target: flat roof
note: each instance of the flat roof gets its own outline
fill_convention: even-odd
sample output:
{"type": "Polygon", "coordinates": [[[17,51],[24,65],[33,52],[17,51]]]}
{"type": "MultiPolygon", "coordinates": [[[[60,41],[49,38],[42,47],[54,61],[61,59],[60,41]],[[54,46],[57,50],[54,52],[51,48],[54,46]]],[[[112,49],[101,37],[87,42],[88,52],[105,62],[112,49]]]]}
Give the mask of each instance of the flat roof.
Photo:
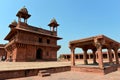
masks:
{"type": "Polygon", "coordinates": [[[120,44],[120,43],[104,35],[96,35],[98,36],[94,36],[86,38],[75,40],[69,42],[69,46],[75,45],[73,46],[81,48],[85,47],[89,49],[95,48],[95,44],[94,39],[97,38],[99,40],[103,40],[104,42],[104,44],[102,44],[103,48],[107,48],[105,47],[109,44],[110,45],[119,46],[120,44]]]}

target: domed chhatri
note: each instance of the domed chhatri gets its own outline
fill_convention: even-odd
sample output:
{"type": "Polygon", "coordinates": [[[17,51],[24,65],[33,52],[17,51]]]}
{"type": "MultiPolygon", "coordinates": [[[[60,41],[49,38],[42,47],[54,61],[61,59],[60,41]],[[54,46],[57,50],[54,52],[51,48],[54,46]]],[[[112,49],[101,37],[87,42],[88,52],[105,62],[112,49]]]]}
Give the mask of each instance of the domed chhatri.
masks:
{"type": "Polygon", "coordinates": [[[31,16],[28,12],[27,8],[24,7],[20,9],[16,15],[18,17],[18,21],[21,22],[21,18],[23,18],[25,23],[27,23],[27,19],[31,16]]]}
{"type": "Polygon", "coordinates": [[[57,19],[53,18],[48,25],[49,27],[50,25],[50,30],[53,31],[55,31],[54,29],[56,28],[56,32],[57,32],[57,26],[59,26],[59,25],[56,20],[57,19]]]}
{"type": "Polygon", "coordinates": [[[13,28],[17,26],[17,23],[15,19],[12,23],[11,21],[11,24],[8,26],[11,28],[13,28]]]}
{"type": "Polygon", "coordinates": [[[53,18],[48,25],[48,26],[52,27],[56,27],[59,26],[59,25],[56,20],[57,19],[53,18]]]}

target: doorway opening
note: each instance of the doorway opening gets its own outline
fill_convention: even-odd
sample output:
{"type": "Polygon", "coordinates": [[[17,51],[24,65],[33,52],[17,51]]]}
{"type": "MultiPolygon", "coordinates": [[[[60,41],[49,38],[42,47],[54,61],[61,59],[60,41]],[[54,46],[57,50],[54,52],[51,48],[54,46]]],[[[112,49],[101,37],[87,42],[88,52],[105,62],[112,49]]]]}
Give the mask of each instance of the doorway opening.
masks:
{"type": "Polygon", "coordinates": [[[42,59],[43,54],[42,53],[42,49],[39,48],[36,53],[36,59],[42,59]]]}

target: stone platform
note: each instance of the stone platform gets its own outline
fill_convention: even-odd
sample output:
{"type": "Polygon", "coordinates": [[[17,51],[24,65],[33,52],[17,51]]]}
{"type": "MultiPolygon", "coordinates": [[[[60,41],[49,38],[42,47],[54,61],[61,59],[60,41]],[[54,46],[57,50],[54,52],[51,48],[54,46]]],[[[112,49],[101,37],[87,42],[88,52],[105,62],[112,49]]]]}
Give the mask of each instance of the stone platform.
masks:
{"type": "Polygon", "coordinates": [[[77,66],[79,65],[75,66],[73,66],[71,67],[71,71],[84,72],[95,73],[105,75],[103,74],[107,74],[111,72],[117,71],[118,69],[117,65],[109,66],[108,66],[103,69],[98,68],[100,67],[94,66],[89,66],[83,65],[85,66],[81,65],[77,66]]]}
{"type": "Polygon", "coordinates": [[[46,70],[50,73],[52,74],[53,73],[63,72],[67,71],[71,71],[86,72],[97,73],[102,74],[106,74],[110,72],[116,71],[117,70],[117,66],[106,66],[105,69],[101,70],[98,66],[99,65],[81,65],[84,63],[80,61],[77,61],[76,64],[76,66],[72,66],[71,68],[71,62],[0,62],[0,80],[3,79],[9,79],[13,78],[26,77],[34,76],[38,76],[39,71],[42,70],[46,70]]]}
{"type": "Polygon", "coordinates": [[[0,80],[3,79],[18,78],[23,77],[36,76],[38,75],[40,70],[46,70],[50,73],[56,73],[60,72],[69,71],[71,70],[70,63],[68,62],[1,62],[0,65],[0,80]]]}
{"type": "Polygon", "coordinates": [[[69,62],[61,62],[55,61],[52,61],[48,62],[0,62],[0,71],[4,71],[17,70],[30,69],[43,68],[57,67],[62,66],[69,66],[72,64],[69,62]]]}
{"type": "Polygon", "coordinates": [[[37,76],[33,76],[21,78],[7,79],[4,80],[120,80],[120,72],[118,71],[113,72],[103,76],[104,75],[93,74],[95,73],[81,72],[71,71],[67,71],[65,72],[57,73],[50,75],[52,76],[43,77],[37,76]]]}

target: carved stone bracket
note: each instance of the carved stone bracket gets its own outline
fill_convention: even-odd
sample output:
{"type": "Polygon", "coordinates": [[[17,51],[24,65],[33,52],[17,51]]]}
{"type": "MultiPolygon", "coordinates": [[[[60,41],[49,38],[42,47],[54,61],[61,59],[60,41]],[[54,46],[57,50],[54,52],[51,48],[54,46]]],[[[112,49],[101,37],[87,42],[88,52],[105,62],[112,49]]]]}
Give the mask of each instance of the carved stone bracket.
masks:
{"type": "Polygon", "coordinates": [[[27,46],[24,44],[19,43],[15,45],[17,46],[15,47],[20,48],[25,48],[27,46]]]}
{"type": "Polygon", "coordinates": [[[76,49],[75,48],[75,46],[73,45],[69,45],[69,48],[72,50],[76,49]]]}
{"type": "Polygon", "coordinates": [[[101,41],[100,41],[96,38],[94,40],[95,46],[97,49],[101,49],[102,47],[103,42],[102,44],[101,41]]]}

